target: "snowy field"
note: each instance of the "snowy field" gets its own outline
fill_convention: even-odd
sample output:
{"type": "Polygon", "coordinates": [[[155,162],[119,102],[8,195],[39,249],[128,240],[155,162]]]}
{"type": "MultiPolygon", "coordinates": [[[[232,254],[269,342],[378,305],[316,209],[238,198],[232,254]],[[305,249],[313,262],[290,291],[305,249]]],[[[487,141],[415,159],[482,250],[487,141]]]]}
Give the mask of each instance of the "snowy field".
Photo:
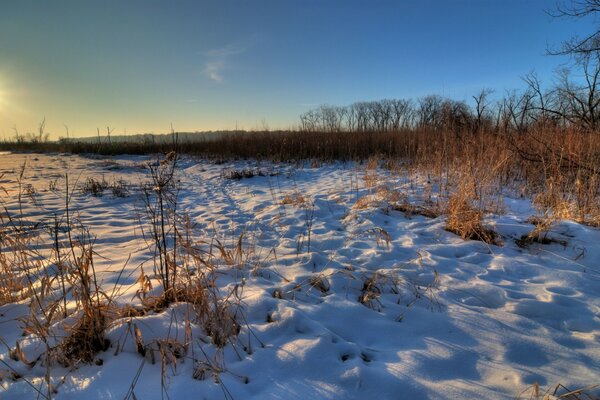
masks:
{"type": "MultiPolygon", "coordinates": [[[[414,203],[426,201],[438,187],[425,176],[380,170],[372,177],[362,164],[304,165],[240,162],[219,164],[183,157],[175,174],[179,181],[178,212],[189,216],[189,233],[205,246],[216,241],[231,252],[232,263],[216,262],[215,286],[224,295],[235,292],[239,299],[239,334],[219,350],[192,314],[187,303],[175,303],[166,309],[112,320],[107,328],[108,350],[98,353],[94,362],[69,368],[44,364],[42,340],[24,330],[31,299],[0,306],[0,399],[31,399],[46,396],[45,376],[49,375],[54,389],[51,396],[60,399],[219,399],[494,399],[531,398],[535,382],[543,391],[561,384],[572,390],[600,383],[600,230],[566,221],[554,224],[549,234],[550,243],[519,246],[515,242],[535,227],[527,220],[538,213],[528,199],[503,198],[504,213],[486,216],[485,222],[499,233],[501,246],[463,239],[445,230],[445,217],[408,216],[392,207],[400,198],[414,203]],[[137,351],[136,332],[147,343],[180,343],[182,350],[143,356],[137,351]],[[244,179],[227,179],[230,173],[247,169],[261,173],[244,179]],[[24,356],[13,356],[17,346],[24,356]]],[[[14,217],[34,227],[48,226],[65,211],[65,173],[69,174],[71,212],[94,236],[95,266],[102,289],[120,306],[141,307],[143,297],[161,291],[153,271],[152,252],[143,232],[147,221],[139,185],[148,181],[147,157],[94,158],[68,155],[0,155],[2,205],[14,217]],[[123,179],[129,192],[126,197],[114,197],[109,189],[97,197],[76,188],[89,177],[114,182],[123,179]],[[18,201],[19,169],[26,160],[21,187],[21,206],[18,201]],[[144,291],[140,282],[142,269],[147,277],[144,291]]],[[[55,323],[56,331],[64,330],[68,320],[55,323]]]]}

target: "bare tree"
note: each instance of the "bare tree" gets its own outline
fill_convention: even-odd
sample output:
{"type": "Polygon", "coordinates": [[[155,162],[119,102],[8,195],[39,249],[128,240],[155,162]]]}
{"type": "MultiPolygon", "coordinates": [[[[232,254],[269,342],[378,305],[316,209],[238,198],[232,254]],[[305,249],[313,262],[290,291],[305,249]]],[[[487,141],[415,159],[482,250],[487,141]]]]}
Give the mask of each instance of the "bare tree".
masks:
{"type": "Polygon", "coordinates": [[[356,117],[356,126],[357,130],[363,132],[369,130],[368,121],[368,111],[369,107],[367,102],[358,102],[351,105],[354,110],[356,117]]]}
{"type": "Polygon", "coordinates": [[[441,96],[435,95],[431,95],[418,99],[418,106],[417,111],[418,125],[421,127],[432,127],[436,128],[440,126],[441,120],[441,111],[443,100],[441,96]]]}
{"type": "Polygon", "coordinates": [[[508,132],[515,130],[520,133],[526,132],[529,127],[532,120],[532,115],[534,111],[534,96],[531,90],[527,89],[522,94],[515,91],[508,92],[501,104],[502,115],[499,119],[502,121],[503,131],[508,132]]]}
{"type": "Polygon", "coordinates": [[[319,123],[320,125],[320,116],[318,110],[310,110],[300,115],[301,125],[301,129],[305,131],[312,132],[316,131],[320,128],[319,123]]]}
{"type": "Polygon", "coordinates": [[[441,103],[440,110],[440,116],[436,119],[439,119],[441,126],[448,130],[452,131],[456,134],[459,134],[463,129],[471,124],[472,116],[471,111],[468,106],[464,101],[459,101],[450,99],[446,99],[441,103]]]}
{"type": "Polygon", "coordinates": [[[490,104],[488,98],[494,91],[490,89],[482,89],[477,95],[473,96],[475,103],[475,113],[473,123],[473,132],[477,132],[481,130],[485,124],[491,121],[489,110],[490,104]]]}
{"type": "Polygon", "coordinates": [[[581,65],[583,76],[576,80],[572,78],[569,70],[563,70],[560,76],[560,83],[557,88],[557,94],[561,100],[561,104],[565,106],[561,111],[565,119],[585,129],[596,130],[600,127],[600,80],[600,53],[590,53],[584,55],[579,58],[579,64],[581,65]]]}
{"type": "Polygon", "coordinates": [[[528,100],[527,105],[529,109],[528,118],[539,124],[556,126],[563,125],[571,125],[580,128],[594,131],[600,127],[600,53],[578,54],[575,65],[579,69],[575,75],[569,68],[563,68],[557,72],[555,85],[547,90],[543,90],[539,78],[533,73],[526,75],[523,79],[527,86],[528,100]]]}
{"type": "Polygon", "coordinates": [[[338,120],[338,115],[336,111],[336,107],[331,105],[321,105],[318,110],[321,117],[322,126],[322,130],[328,132],[336,132],[340,130],[340,120],[338,120]]]}
{"type": "Polygon", "coordinates": [[[396,130],[409,128],[412,124],[414,116],[414,109],[413,104],[411,100],[404,100],[401,99],[397,100],[391,100],[391,107],[393,108],[392,121],[392,129],[396,130]]]}
{"type": "MultiPolygon", "coordinates": [[[[588,17],[593,17],[600,12],[600,0],[570,0],[568,1],[563,1],[557,4],[556,10],[549,14],[555,17],[564,17],[576,19],[580,19],[588,17]]],[[[564,42],[559,50],[549,50],[549,53],[555,55],[567,55],[588,54],[600,51],[600,26],[594,32],[584,37],[574,36],[564,42]]]]}

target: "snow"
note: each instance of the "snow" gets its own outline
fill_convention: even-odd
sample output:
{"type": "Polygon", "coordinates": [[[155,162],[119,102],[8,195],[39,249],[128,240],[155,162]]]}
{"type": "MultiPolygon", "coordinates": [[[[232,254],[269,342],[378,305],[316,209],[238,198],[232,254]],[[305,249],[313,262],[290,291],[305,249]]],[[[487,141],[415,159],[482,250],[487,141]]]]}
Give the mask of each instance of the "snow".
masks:
{"type": "MultiPolygon", "coordinates": [[[[179,210],[188,213],[198,239],[216,239],[233,249],[243,232],[244,266],[240,269],[221,264],[217,284],[225,294],[237,285],[242,289],[243,320],[240,335],[220,353],[200,325],[192,320],[187,331],[185,321],[190,319],[190,307],[180,302],[163,311],[114,321],[106,332],[112,347],[96,356],[102,362],[69,370],[55,365],[50,370],[58,399],[98,399],[151,398],[320,399],[426,399],[487,399],[516,398],[536,382],[543,388],[553,388],[559,383],[573,390],[600,383],[600,230],[566,220],[554,225],[550,234],[557,242],[519,247],[514,241],[535,227],[526,220],[536,212],[529,199],[504,197],[505,213],[486,216],[485,222],[501,235],[501,247],[464,239],[444,230],[444,217],[407,216],[390,208],[374,189],[366,187],[364,166],[356,164],[329,164],[312,168],[307,164],[277,164],[242,161],[219,164],[189,157],[180,160],[179,210]],[[131,326],[139,327],[145,343],[191,342],[185,357],[156,361],[138,354],[131,326]],[[260,176],[236,180],[224,178],[224,171],[246,169],[266,172],[260,176]],[[372,199],[357,207],[357,201],[367,195],[372,199]],[[377,288],[364,292],[370,278],[377,288]],[[281,204],[286,195],[299,201],[281,204]]],[[[54,154],[2,154],[0,165],[3,206],[14,215],[19,214],[16,183],[20,165],[27,160],[23,182],[33,185],[33,199],[24,198],[23,221],[48,222],[65,208],[65,172],[72,188],[89,177],[126,180],[131,188],[126,198],[94,197],[76,190],[71,201],[72,210],[95,237],[96,265],[104,289],[121,304],[140,305],[138,279],[142,266],[147,275],[152,275],[151,254],[141,232],[145,217],[137,185],[148,180],[147,157],[124,156],[104,158],[54,154]],[[56,180],[56,190],[49,190],[50,180],[56,180]]],[[[0,374],[3,399],[37,398],[47,369],[41,362],[31,368],[8,357],[17,340],[30,361],[44,352],[38,337],[24,336],[22,318],[28,314],[28,301],[0,306],[0,374]],[[11,380],[12,370],[21,376],[11,380]]],[[[381,170],[376,181],[416,202],[436,189],[426,176],[394,174],[381,170]]]]}

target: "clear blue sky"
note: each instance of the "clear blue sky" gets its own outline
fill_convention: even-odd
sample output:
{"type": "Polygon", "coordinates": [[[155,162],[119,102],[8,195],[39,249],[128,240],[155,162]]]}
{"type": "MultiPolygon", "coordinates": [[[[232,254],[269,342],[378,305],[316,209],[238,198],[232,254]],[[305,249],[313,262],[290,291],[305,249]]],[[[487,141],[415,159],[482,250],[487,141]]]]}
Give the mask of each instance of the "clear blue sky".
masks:
{"type": "Polygon", "coordinates": [[[325,103],[342,105],[361,100],[416,97],[434,93],[465,100],[485,86],[498,92],[523,86],[520,77],[534,69],[546,82],[564,59],[544,55],[548,46],[556,46],[573,34],[594,30],[594,21],[555,20],[544,12],[555,7],[555,0],[405,0],[389,1],[367,0],[221,0],[217,1],[117,0],[90,1],[82,0],[3,0],[0,5],[0,137],[11,136],[15,125],[21,133],[34,130],[45,116],[47,130],[56,138],[65,134],[64,123],[75,136],[94,135],[98,126],[104,131],[108,124],[116,133],[167,132],[172,122],[177,131],[225,129],[242,128],[285,128],[297,123],[299,114],[314,106],[325,103]]]}

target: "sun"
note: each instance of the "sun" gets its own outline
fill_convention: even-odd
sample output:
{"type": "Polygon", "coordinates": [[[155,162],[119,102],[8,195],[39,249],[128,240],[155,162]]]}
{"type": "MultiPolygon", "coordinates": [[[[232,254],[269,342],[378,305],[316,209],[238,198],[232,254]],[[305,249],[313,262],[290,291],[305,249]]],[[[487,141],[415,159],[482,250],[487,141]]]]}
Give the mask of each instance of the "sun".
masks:
{"type": "Polygon", "coordinates": [[[5,76],[0,73],[0,112],[4,113],[8,112],[12,108],[11,103],[11,92],[9,91],[9,87],[5,78],[5,76]]]}
{"type": "Polygon", "coordinates": [[[6,109],[8,101],[8,94],[5,88],[4,87],[3,83],[0,79],[0,112],[4,111],[6,109]]]}

